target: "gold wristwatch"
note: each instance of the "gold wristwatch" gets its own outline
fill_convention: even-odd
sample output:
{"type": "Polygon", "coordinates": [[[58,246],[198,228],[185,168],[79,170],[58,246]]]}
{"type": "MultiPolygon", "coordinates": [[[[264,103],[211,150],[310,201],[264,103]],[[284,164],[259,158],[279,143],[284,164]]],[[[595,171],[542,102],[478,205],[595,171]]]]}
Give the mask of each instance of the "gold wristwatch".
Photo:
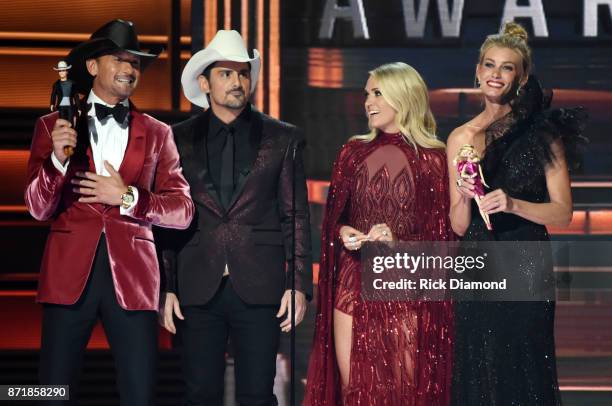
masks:
{"type": "Polygon", "coordinates": [[[131,186],[127,186],[128,190],[124,193],[121,196],[121,202],[122,200],[121,206],[125,209],[129,209],[134,202],[135,200],[134,188],[131,186]]]}

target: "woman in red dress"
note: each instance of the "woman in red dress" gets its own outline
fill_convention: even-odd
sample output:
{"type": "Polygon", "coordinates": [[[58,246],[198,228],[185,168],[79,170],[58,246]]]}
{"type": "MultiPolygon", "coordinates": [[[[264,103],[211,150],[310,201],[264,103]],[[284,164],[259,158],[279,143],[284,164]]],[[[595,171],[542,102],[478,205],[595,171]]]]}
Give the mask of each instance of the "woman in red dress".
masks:
{"type": "Polygon", "coordinates": [[[403,63],[390,63],[371,71],[365,90],[365,108],[371,133],[353,137],[341,150],[334,164],[323,225],[316,323],[313,347],[309,367],[304,405],[449,405],[450,393],[453,324],[452,307],[449,302],[399,301],[364,301],[360,295],[361,287],[360,248],[365,241],[444,241],[454,239],[447,214],[449,207],[448,177],[444,144],[435,137],[435,122],[429,107],[427,88],[417,71],[403,63]]]}

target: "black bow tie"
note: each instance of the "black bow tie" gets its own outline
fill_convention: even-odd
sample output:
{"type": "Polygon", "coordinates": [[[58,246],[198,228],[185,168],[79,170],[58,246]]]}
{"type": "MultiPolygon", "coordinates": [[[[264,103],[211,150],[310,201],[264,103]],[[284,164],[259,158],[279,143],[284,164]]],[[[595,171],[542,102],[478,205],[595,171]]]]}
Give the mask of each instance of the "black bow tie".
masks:
{"type": "Polygon", "coordinates": [[[120,103],[113,107],[109,107],[105,105],[99,103],[95,103],[95,110],[96,116],[100,122],[112,114],[117,123],[122,124],[124,121],[130,109],[124,105],[120,103]]]}

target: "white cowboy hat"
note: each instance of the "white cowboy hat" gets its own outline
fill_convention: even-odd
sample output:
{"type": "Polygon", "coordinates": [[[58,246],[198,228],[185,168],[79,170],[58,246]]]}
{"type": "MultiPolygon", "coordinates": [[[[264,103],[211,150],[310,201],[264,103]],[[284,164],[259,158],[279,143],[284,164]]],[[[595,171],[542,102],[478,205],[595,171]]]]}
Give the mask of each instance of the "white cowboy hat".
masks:
{"type": "Polygon", "coordinates": [[[58,62],[57,67],[53,67],[54,70],[57,71],[63,71],[71,69],[72,65],[68,65],[64,60],[58,62]]]}
{"type": "Polygon", "coordinates": [[[209,105],[206,93],[202,92],[198,80],[198,78],[208,66],[215,62],[222,61],[249,62],[251,71],[251,86],[250,93],[252,94],[255,90],[259,74],[261,62],[259,53],[255,48],[253,51],[254,58],[250,58],[243,39],[237,31],[233,30],[219,30],[215,36],[206,48],[195,53],[187,63],[182,73],[181,80],[183,91],[187,99],[192,103],[206,109],[209,105]]]}

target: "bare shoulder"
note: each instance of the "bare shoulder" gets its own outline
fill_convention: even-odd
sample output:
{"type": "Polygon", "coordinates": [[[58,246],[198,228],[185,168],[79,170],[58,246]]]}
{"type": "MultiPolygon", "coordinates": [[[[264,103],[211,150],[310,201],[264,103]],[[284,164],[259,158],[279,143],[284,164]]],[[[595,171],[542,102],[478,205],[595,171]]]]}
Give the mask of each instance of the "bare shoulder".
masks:
{"type": "Polygon", "coordinates": [[[473,126],[472,120],[454,129],[450,134],[447,141],[447,145],[460,145],[473,143],[474,137],[478,131],[478,127],[473,126]]]}

